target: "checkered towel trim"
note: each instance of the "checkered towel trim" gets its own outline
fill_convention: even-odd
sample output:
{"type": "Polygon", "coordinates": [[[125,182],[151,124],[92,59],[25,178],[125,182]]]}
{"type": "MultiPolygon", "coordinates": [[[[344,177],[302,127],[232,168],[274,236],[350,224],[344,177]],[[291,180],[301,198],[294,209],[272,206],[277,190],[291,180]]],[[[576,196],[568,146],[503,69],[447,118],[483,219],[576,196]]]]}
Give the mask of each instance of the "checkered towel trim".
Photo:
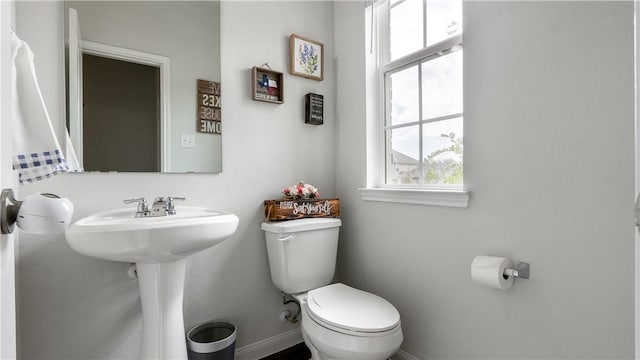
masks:
{"type": "Polygon", "coordinates": [[[48,178],[59,173],[69,171],[69,166],[58,148],[54,152],[48,151],[40,153],[32,153],[27,155],[21,154],[15,155],[13,161],[13,169],[19,171],[19,183],[24,184],[25,182],[30,183],[48,178]]]}

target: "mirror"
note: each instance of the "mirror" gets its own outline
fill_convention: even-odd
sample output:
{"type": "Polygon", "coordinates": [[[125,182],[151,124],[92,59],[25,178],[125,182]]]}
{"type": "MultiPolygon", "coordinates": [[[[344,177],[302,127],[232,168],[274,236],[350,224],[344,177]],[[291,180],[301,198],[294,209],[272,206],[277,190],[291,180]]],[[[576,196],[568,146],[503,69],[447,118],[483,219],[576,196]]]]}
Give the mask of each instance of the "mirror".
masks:
{"type": "MultiPolygon", "coordinates": [[[[218,1],[65,1],[66,30],[68,39],[67,68],[68,93],[67,124],[78,159],[86,171],[151,172],[180,172],[217,173],[222,171],[221,140],[221,122],[211,122],[218,126],[201,126],[200,116],[204,116],[203,106],[219,106],[219,96],[216,102],[210,102],[211,94],[219,95],[220,72],[220,9],[218,1]],[[211,91],[201,105],[202,91],[211,91]],[[203,90],[203,84],[197,80],[205,80],[210,86],[203,90]]],[[[221,116],[218,108],[215,116],[221,116]]]]}

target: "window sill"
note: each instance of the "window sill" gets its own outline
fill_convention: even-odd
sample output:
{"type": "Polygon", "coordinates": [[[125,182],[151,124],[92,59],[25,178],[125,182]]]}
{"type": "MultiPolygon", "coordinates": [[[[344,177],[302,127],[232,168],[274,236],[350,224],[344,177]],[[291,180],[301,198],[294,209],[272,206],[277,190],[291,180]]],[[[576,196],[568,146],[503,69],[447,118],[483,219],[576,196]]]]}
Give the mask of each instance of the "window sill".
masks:
{"type": "Polygon", "coordinates": [[[469,200],[469,192],[464,190],[437,190],[415,189],[381,188],[358,188],[364,201],[372,201],[398,203],[420,205],[467,208],[469,200]]]}

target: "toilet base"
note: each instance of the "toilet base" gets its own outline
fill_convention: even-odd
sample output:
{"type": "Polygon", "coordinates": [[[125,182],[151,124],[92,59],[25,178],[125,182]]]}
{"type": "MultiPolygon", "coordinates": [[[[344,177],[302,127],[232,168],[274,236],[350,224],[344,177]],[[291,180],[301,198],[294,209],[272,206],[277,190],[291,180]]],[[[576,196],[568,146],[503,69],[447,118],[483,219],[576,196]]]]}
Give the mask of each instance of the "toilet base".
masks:
{"type": "Polygon", "coordinates": [[[305,344],[310,351],[311,352],[311,356],[310,360],[321,360],[323,359],[316,348],[313,345],[304,331],[302,331],[302,336],[305,344]]]}
{"type": "Polygon", "coordinates": [[[400,325],[393,329],[378,336],[373,336],[355,337],[337,332],[323,327],[308,316],[306,301],[301,303],[302,309],[302,315],[301,330],[304,341],[312,355],[312,360],[346,359],[353,360],[383,360],[387,359],[397,351],[401,344],[403,339],[402,333],[400,325]]]}

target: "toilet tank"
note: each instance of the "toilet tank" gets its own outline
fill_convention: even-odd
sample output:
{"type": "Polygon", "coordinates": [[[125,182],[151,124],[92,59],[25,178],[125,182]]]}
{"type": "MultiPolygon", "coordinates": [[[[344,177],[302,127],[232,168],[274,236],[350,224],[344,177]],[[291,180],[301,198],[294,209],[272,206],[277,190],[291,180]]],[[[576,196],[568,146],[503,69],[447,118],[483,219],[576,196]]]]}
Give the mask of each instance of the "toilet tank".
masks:
{"type": "Polygon", "coordinates": [[[270,269],[272,280],[278,289],[288,294],[302,293],[329,284],[333,278],[335,270],[339,230],[342,220],[333,218],[308,218],[277,222],[263,222],[261,228],[265,231],[270,269]]]}

